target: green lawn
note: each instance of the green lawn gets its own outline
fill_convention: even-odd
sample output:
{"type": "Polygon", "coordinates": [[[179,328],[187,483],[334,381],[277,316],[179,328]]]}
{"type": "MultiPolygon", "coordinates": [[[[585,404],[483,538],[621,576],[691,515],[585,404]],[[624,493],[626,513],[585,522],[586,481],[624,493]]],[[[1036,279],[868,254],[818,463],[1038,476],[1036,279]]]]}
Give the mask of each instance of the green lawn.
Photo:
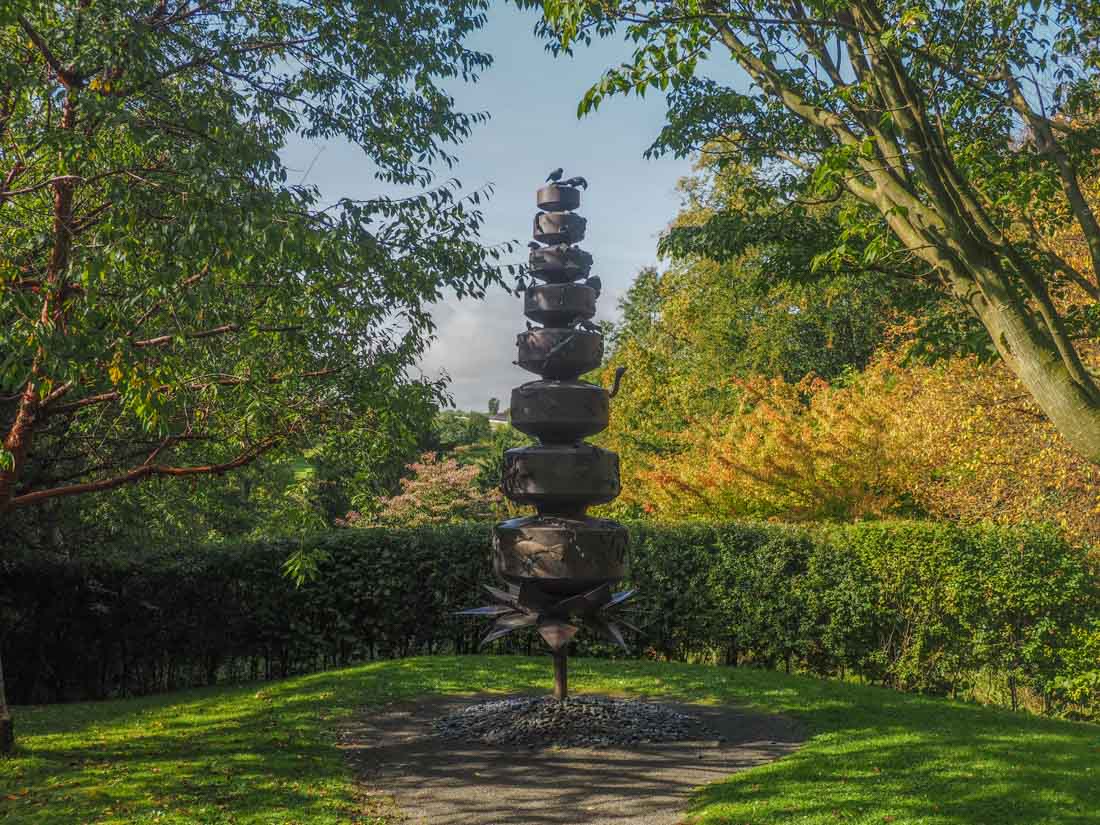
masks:
{"type": "MultiPolygon", "coordinates": [[[[549,662],[546,658],[439,657],[393,661],[265,684],[191,691],[132,700],[17,709],[18,756],[0,762],[0,818],[3,822],[66,825],[82,823],[346,823],[364,812],[339,752],[333,745],[333,726],[360,706],[434,693],[548,689],[549,662]]],[[[702,790],[692,810],[700,823],[894,823],[898,825],[1027,825],[1100,823],[1100,726],[1059,722],[846,684],[751,670],[647,663],[576,660],[571,672],[573,690],[642,694],[708,702],[733,702],[800,718],[812,737],[798,753],[702,790]]],[[[361,820],[385,824],[385,816],[361,820]]]]}

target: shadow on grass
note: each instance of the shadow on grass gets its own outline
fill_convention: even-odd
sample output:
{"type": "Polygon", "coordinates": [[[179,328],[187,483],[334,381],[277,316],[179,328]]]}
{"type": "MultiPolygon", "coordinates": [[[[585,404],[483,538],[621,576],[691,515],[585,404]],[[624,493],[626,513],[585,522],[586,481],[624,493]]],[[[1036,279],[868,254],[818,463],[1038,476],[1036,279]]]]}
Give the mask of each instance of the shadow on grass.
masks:
{"type": "Polygon", "coordinates": [[[161,823],[280,822],[317,823],[344,822],[361,811],[353,781],[335,742],[335,724],[361,708],[430,693],[453,693],[469,689],[470,681],[491,685],[491,689],[532,688],[542,672],[537,663],[513,661],[509,669],[481,659],[440,661],[441,668],[418,660],[396,661],[268,683],[191,690],[140,699],[15,709],[19,742],[16,757],[0,761],[0,821],[56,825],[88,822],[161,823]]]}
{"type": "MultiPolygon", "coordinates": [[[[410,700],[422,695],[546,691],[550,681],[549,659],[510,657],[440,657],[387,662],[271,683],[197,690],[133,700],[15,709],[20,752],[0,763],[0,821],[52,825],[89,822],[136,823],[333,823],[350,821],[365,810],[342,753],[335,747],[337,727],[365,707],[410,700]]],[[[1100,819],[1100,727],[1041,719],[851,685],[758,671],[634,662],[576,660],[571,671],[575,690],[737,705],[793,716],[804,724],[812,737],[800,752],[702,789],[690,806],[691,815],[704,823],[875,822],[989,825],[1096,824],[1100,819]]]]}
{"type": "Polygon", "coordinates": [[[887,690],[798,678],[784,683],[799,685],[797,700],[779,697],[774,707],[801,719],[815,734],[804,749],[778,762],[703,788],[692,801],[690,821],[702,823],[863,822],[987,825],[1058,823],[1062,825],[1100,824],[1100,727],[1014,714],[1001,710],[895,693],[887,690]]]}

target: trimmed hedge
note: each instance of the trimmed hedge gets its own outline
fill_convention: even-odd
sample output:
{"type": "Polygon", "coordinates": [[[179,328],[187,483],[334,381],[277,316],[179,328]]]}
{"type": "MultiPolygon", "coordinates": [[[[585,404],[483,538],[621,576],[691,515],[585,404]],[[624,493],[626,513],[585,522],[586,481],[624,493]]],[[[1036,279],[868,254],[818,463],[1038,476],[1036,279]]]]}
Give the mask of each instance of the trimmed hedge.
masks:
{"type": "MultiPolygon", "coordinates": [[[[910,522],[882,522],[809,529],[767,525],[632,526],[632,579],[645,636],[635,645],[639,655],[806,670],[821,675],[862,678],[899,689],[955,695],[975,692],[1014,705],[1021,695],[1040,702],[1042,710],[1085,713],[1100,700],[1100,573],[1086,555],[1048,530],[910,522]]],[[[1,643],[10,700],[17,704],[139,694],[225,679],[270,678],[385,657],[475,650],[485,623],[453,617],[453,611],[485,602],[477,584],[491,581],[487,525],[457,525],[415,530],[348,529],[311,537],[305,546],[323,552],[317,578],[298,589],[282,573],[283,562],[301,544],[275,543],[217,547],[181,559],[162,554],[140,559],[57,557],[23,554],[0,561],[0,610],[5,630],[1,643]]],[[[609,646],[588,639],[577,646],[579,655],[617,655],[609,646]]],[[[494,643],[500,650],[537,649],[529,637],[494,643]]]]}

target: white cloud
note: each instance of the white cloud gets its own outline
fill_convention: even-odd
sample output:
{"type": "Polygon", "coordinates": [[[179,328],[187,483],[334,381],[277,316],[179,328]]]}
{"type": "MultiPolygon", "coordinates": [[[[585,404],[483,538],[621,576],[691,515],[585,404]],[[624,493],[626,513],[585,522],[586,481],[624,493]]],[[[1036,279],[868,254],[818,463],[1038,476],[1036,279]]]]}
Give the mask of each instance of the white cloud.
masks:
{"type": "Polygon", "coordinates": [[[482,301],[451,301],[436,306],[432,313],[438,325],[437,338],[422,360],[421,367],[427,376],[435,377],[444,372],[451,377],[450,390],[459,409],[485,410],[489,397],[501,398],[502,407],[507,407],[511,388],[536,377],[511,363],[515,358],[515,335],[525,328],[521,301],[496,288],[482,301]]]}
{"type": "MultiPolygon", "coordinates": [[[[522,313],[522,301],[496,289],[482,301],[453,301],[437,304],[432,313],[438,325],[437,338],[421,361],[421,368],[426,375],[434,378],[445,372],[451,379],[449,388],[458,409],[484,410],[490,397],[500,398],[502,408],[508,407],[512,388],[539,377],[512,364],[516,356],[515,336],[525,329],[526,320],[522,313]]],[[[601,295],[597,320],[614,320],[617,316],[615,309],[619,298],[625,290],[615,289],[601,295]]]]}

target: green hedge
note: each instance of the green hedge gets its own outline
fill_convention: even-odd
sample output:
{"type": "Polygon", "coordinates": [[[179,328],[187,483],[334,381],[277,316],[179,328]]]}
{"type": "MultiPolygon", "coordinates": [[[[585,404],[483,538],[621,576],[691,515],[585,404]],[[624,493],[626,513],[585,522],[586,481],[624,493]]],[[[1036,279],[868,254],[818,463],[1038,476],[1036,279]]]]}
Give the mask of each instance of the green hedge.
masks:
{"type": "MultiPolygon", "coordinates": [[[[645,631],[634,647],[639,655],[807,670],[816,674],[863,679],[901,689],[940,694],[974,694],[1013,704],[1022,696],[1047,711],[1087,713],[1100,700],[1100,590],[1097,570],[1085,555],[1048,530],[906,522],[881,522],[804,530],[781,526],[632,526],[632,582],[639,590],[636,621],[645,631]]],[[[305,547],[324,552],[317,578],[298,589],[282,573],[283,562],[301,544],[277,543],[212,548],[199,555],[94,560],[23,554],[0,561],[0,609],[5,630],[1,641],[10,699],[17,703],[137,694],[230,678],[269,678],[376,658],[475,650],[482,623],[453,617],[453,611],[484,602],[477,583],[489,581],[489,528],[481,524],[417,530],[341,530],[310,538],[305,547]]],[[[587,639],[576,646],[578,655],[616,655],[608,646],[587,639]]],[[[529,637],[494,644],[498,650],[538,649],[529,637]]]]}

